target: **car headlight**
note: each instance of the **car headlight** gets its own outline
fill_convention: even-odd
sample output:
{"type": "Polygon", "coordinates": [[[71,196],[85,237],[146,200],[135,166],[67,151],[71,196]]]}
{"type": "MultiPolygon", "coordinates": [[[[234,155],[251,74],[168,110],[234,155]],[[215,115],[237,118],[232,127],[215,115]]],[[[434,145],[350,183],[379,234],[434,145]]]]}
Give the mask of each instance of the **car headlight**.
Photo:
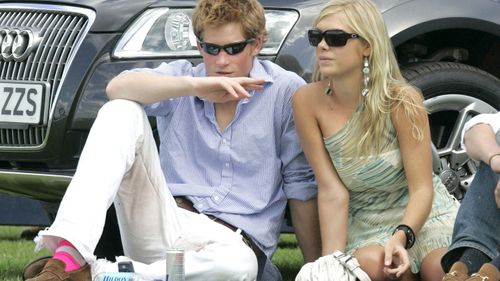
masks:
{"type": "MultiPolygon", "coordinates": [[[[184,9],[156,8],[146,11],[126,30],[113,51],[113,57],[118,58],[170,57],[180,57],[199,56],[196,46],[196,38],[193,32],[191,20],[192,9],[184,9]]],[[[266,10],[265,14],[266,18],[266,28],[268,31],[268,39],[260,53],[262,55],[276,55],[287,36],[296,22],[299,16],[296,11],[286,10],[266,10]]]]}

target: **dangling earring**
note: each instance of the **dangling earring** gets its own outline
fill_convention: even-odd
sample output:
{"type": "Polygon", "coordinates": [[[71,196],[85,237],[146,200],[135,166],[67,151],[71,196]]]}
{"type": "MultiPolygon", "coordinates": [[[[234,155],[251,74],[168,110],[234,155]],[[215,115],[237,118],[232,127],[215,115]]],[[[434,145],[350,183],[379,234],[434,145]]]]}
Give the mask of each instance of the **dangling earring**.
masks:
{"type": "Polygon", "coordinates": [[[329,79],[327,87],[324,92],[326,94],[324,95],[331,96],[332,94],[331,83],[331,79],[330,81],[329,79]]]}
{"type": "Polygon", "coordinates": [[[364,57],[364,62],[362,71],[363,73],[363,83],[364,87],[361,94],[364,97],[368,96],[369,92],[369,90],[368,86],[370,78],[369,77],[370,70],[369,66],[369,62],[368,57],[364,57]]]}

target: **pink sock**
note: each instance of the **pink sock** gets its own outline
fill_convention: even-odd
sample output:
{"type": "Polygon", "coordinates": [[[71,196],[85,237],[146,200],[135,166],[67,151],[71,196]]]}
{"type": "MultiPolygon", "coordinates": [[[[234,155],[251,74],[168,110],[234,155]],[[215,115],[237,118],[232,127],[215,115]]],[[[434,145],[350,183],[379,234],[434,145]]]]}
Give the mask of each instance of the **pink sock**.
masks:
{"type": "Polygon", "coordinates": [[[62,261],[65,265],[65,272],[72,271],[81,268],[86,262],[76,248],[68,241],[63,239],[56,248],[55,253],[52,259],[57,259],[62,261]]]}

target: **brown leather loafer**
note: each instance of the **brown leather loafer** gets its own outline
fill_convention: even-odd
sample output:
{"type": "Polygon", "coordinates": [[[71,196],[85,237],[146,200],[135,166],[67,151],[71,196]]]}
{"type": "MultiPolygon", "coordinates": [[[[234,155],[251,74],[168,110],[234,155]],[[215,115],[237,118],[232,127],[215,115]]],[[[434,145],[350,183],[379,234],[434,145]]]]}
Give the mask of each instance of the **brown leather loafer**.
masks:
{"type": "Polygon", "coordinates": [[[471,275],[471,277],[466,281],[499,281],[500,279],[500,272],[493,264],[489,263],[484,263],[478,272],[471,275]]]}
{"type": "Polygon", "coordinates": [[[49,259],[51,259],[51,256],[43,256],[32,261],[24,267],[22,275],[23,280],[26,280],[34,277],[41,272],[43,268],[49,259]]]}
{"type": "Polygon", "coordinates": [[[462,262],[459,261],[454,263],[449,272],[443,277],[442,281],[464,281],[468,279],[469,278],[467,265],[462,262]]]}
{"type": "Polygon", "coordinates": [[[49,258],[46,262],[42,270],[34,277],[26,280],[27,281],[91,281],[91,275],[90,266],[87,264],[79,269],[73,271],[67,272],[63,271],[65,266],[63,262],[55,259],[49,258]]]}

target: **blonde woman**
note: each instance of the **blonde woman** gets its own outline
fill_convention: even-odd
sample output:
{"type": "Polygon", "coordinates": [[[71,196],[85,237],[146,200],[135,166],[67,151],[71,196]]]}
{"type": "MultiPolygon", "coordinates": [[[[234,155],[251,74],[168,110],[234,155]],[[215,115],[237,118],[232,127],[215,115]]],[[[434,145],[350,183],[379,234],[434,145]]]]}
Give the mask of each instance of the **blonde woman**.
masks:
{"type": "Polygon", "coordinates": [[[317,64],[313,83],[301,87],[294,96],[293,105],[296,127],[306,155],[315,173],[318,185],[318,201],[322,242],[324,255],[340,250],[354,255],[372,280],[385,280],[406,277],[419,273],[422,280],[439,281],[444,275],[439,262],[451,239],[453,225],[459,203],[448,193],[438,177],[432,173],[430,131],[422,96],[418,90],[407,84],[400,73],[382,17],[377,7],[370,0],[338,0],[329,2],[316,18],[313,29],[308,32],[310,43],[316,48],[317,64]]]}
{"type": "MultiPolygon", "coordinates": [[[[265,12],[258,0],[199,0],[193,12],[193,29],[198,41],[197,47],[204,62],[194,65],[185,59],[165,62],[154,68],[133,69],[117,76],[109,82],[106,91],[110,101],[101,108],[88,137],[75,174],[65,194],[53,225],[38,234],[37,249],[45,247],[55,253],[52,258],[37,259],[25,267],[22,278],[28,281],[91,281],[101,272],[111,274],[119,271],[119,261],[131,261],[135,272],[144,280],[165,280],[166,249],[183,249],[185,280],[197,281],[281,281],[281,275],[271,258],[276,249],[287,201],[295,221],[297,235],[306,260],[317,258],[316,187],[313,173],[302,152],[292,120],[290,100],[297,88],[306,83],[298,75],[283,69],[268,60],[259,60],[257,56],[266,40],[265,12]],[[114,200],[125,258],[113,263],[94,257],[94,251],[103,230],[106,211],[114,200]],[[160,145],[159,154],[146,114],[156,117],[160,145]]],[[[108,280],[126,279],[105,275],[108,280]]]]}

